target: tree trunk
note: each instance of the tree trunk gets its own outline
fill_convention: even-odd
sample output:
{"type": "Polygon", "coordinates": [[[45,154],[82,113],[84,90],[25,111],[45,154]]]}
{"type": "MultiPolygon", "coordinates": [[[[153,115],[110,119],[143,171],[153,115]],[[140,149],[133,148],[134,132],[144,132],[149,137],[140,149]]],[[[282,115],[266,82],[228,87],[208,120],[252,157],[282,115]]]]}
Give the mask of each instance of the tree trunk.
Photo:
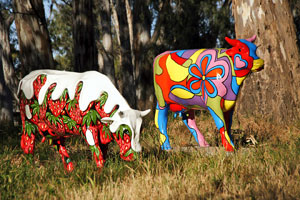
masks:
{"type": "Polygon", "coordinates": [[[131,54],[130,41],[128,24],[127,20],[126,7],[124,0],[117,0],[117,10],[119,26],[120,38],[120,48],[121,60],[120,85],[119,83],[120,90],[122,94],[128,102],[131,107],[135,108],[136,106],[136,95],[134,78],[133,71],[132,59],[131,54]]]}
{"type": "Polygon", "coordinates": [[[248,38],[255,34],[257,35],[256,43],[260,44],[257,55],[265,61],[265,67],[263,71],[257,73],[246,79],[237,104],[237,109],[239,113],[259,116],[259,115],[279,123],[289,123],[299,118],[300,76],[300,69],[299,52],[296,39],[295,28],[288,1],[284,0],[277,0],[269,1],[259,0],[255,1],[247,0],[234,0],[232,7],[234,13],[236,34],[237,38],[248,38]]]}
{"type": "Polygon", "coordinates": [[[96,49],[94,37],[94,29],[93,24],[94,20],[93,18],[92,1],[80,0],[73,0],[73,11],[74,19],[73,23],[74,57],[74,70],[79,72],[91,70],[98,70],[96,55],[96,49]]]}
{"type": "Polygon", "coordinates": [[[150,108],[153,107],[154,101],[154,94],[152,70],[152,64],[153,60],[149,58],[148,51],[150,46],[150,42],[151,36],[150,37],[151,21],[151,14],[148,7],[150,1],[141,0],[137,0],[134,4],[134,8],[133,21],[134,27],[133,31],[134,35],[134,50],[135,58],[134,63],[135,67],[136,87],[137,103],[137,107],[140,109],[150,108]]]}
{"type": "Polygon", "coordinates": [[[116,85],[115,74],[114,64],[113,47],[113,43],[111,29],[111,18],[110,5],[109,0],[100,0],[100,9],[101,38],[100,37],[101,44],[99,41],[98,45],[100,48],[99,47],[98,57],[99,71],[103,73],[108,76],[115,85],[116,85]]]}
{"type": "MultiPolygon", "coordinates": [[[[13,121],[13,107],[12,100],[13,100],[11,91],[10,91],[5,82],[4,77],[3,70],[1,70],[0,71],[0,123],[12,123],[13,121]]],[[[0,63],[1,69],[2,69],[3,66],[1,62],[0,63]]]]}
{"type": "Polygon", "coordinates": [[[12,14],[5,20],[0,10],[0,56],[1,60],[0,67],[1,65],[0,72],[0,122],[3,123],[7,122],[12,124],[13,120],[13,95],[17,101],[17,80],[14,71],[12,59],[11,55],[11,51],[9,39],[9,30],[14,18],[12,14]]]}
{"type": "Polygon", "coordinates": [[[14,15],[11,15],[6,19],[5,20],[1,12],[0,13],[0,56],[2,63],[2,67],[3,71],[4,79],[3,79],[8,88],[11,90],[13,96],[14,96],[15,100],[18,100],[17,93],[18,81],[15,75],[15,72],[12,59],[11,52],[9,37],[10,33],[9,30],[12,23],[14,19],[14,15]]]}
{"type": "Polygon", "coordinates": [[[54,63],[52,54],[51,45],[49,34],[47,27],[44,10],[43,1],[41,0],[13,0],[13,7],[15,14],[15,21],[18,37],[20,49],[20,58],[22,66],[22,75],[24,75],[35,69],[54,68],[54,63]]]}

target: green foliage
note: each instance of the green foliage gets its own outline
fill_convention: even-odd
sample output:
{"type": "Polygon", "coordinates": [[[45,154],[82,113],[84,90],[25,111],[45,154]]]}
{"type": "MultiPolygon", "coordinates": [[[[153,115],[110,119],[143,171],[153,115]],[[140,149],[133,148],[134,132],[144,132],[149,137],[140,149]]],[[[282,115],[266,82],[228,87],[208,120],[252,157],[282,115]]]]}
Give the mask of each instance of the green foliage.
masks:
{"type": "MultiPolygon", "coordinates": [[[[52,147],[45,143],[36,142],[35,154],[30,164],[30,158],[26,158],[20,147],[20,139],[19,130],[8,128],[4,130],[0,127],[0,135],[4,131],[9,133],[5,139],[0,141],[0,183],[1,199],[132,199],[261,199],[297,199],[300,195],[299,189],[300,185],[299,161],[300,157],[300,140],[298,128],[281,129],[279,138],[265,140],[258,146],[250,148],[240,147],[237,152],[229,154],[225,152],[223,147],[202,148],[188,152],[176,151],[181,137],[190,138],[190,133],[185,129],[178,128],[178,120],[174,120],[169,122],[171,128],[169,134],[174,147],[173,151],[163,152],[159,150],[158,133],[152,122],[144,125],[144,130],[141,134],[141,144],[144,150],[136,156],[136,160],[129,162],[123,161],[119,156],[119,146],[115,143],[109,143],[108,153],[104,167],[99,171],[90,152],[100,155],[99,149],[89,146],[81,137],[66,139],[66,146],[75,168],[71,174],[65,172],[60,156],[52,147]]],[[[213,121],[205,117],[203,126],[214,127],[213,121]]],[[[203,133],[207,136],[211,134],[219,138],[219,134],[215,134],[212,128],[203,133]]],[[[274,127],[267,132],[274,135],[274,127]]],[[[134,152],[130,149],[126,156],[134,152]]],[[[257,136],[266,133],[256,132],[257,136]]]]}
{"type": "Polygon", "coordinates": [[[70,109],[75,107],[75,106],[78,102],[76,98],[72,99],[68,99],[66,103],[69,103],[68,110],[69,112],[70,110],[70,109]]]}
{"type": "Polygon", "coordinates": [[[88,113],[84,116],[82,121],[82,125],[86,124],[88,127],[92,121],[95,126],[98,118],[99,121],[100,119],[101,121],[101,118],[99,114],[96,110],[92,109],[90,109],[88,113]]]}
{"type": "Polygon", "coordinates": [[[69,117],[65,115],[61,116],[63,117],[63,123],[66,124],[67,124],[68,128],[71,130],[73,127],[76,128],[76,121],[75,121],[69,117]]]}
{"type": "Polygon", "coordinates": [[[31,105],[33,115],[38,114],[39,116],[40,108],[39,104],[37,100],[34,100],[34,103],[32,104],[31,105]]]}
{"type": "Polygon", "coordinates": [[[105,136],[105,138],[109,137],[110,140],[112,138],[110,129],[109,129],[108,125],[104,124],[103,125],[102,131],[104,132],[105,136]]]}
{"type": "Polygon", "coordinates": [[[38,127],[34,124],[28,121],[25,121],[25,132],[29,135],[27,136],[31,137],[31,133],[35,133],[38,129],[38,127]]]}
{"type": "Polygon", "coordinates": [[[53,9],[52,14],[51,12],[52,18],[48,22],[49,26],[48,27],[50,36],[52,43],[52,48],[54,52],[55,58],[54,58],[57,64],[57,69],[68,70],[73,70],[73,50],[72,29],[73,19],[72,8],[70,5],[60,2],[56,3],[57,9],[53,9]]]}
{"type": "Polygon", "coordinates": [[[124,133],[128,134],[130,137],[131,138],[132,136],[132,132],[129,126],[124,124],[122,124],[122,126],[121,124],[116,132],[116,134],[117,138],[121,137],[122,140],[123,138],[124,133]]]}
{"type": "Polygon", "coordinates": [[[100,153],[99,149],[94,145],[93,146],[89,146],[92,153],[93,154],[94,152],[97,156],[98,158],[100,154],[100,153]]]}
{"type": "Polygon", "coordinates": [[[60,101],[64,100],[62,99],[66,97],[64,96],[69,92],[67,91],[69,90],[65,89],[60,97],[60,101]]]}
{"type": "Polygon", "coordinates": [[[53,124],[57,125],[57,121],[58,122],[62,124],[60,120],[60,119],[59,115],[58,117],[54,116],[51,112],[46,112],[46,116],[48,120],[51,124],[53,124]]]}
{"type": "Polygon", "coordinates": [[[223,0],[214,0],[210,1],[200,0],[188,0],[184,1],[178,0],[174,0],[172,6],[169,7],[167,16],[164,20],[163,26],[164,30],[164,44],[171,45],[167,48],[176,49],[210,48],[219,47],[227,47],[227,43],[223,41],[225,36],[234,37],[234,26],[229,3],[223,0]]]}
{"type": "Polygon", "coordinates": [[[108,96],[108,94],[109,93],[105,92],[102,94],[101,95],[96,101],[96,103],[100,102],[100,107],[104,105],[107,100],[108,96]]]}

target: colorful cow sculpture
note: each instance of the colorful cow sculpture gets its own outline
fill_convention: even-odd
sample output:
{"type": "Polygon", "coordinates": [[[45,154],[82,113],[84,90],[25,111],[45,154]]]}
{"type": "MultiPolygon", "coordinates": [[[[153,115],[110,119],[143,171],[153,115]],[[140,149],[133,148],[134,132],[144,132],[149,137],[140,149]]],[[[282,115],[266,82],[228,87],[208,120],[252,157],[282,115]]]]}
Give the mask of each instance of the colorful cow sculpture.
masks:
{"type": "Polygon", "coordinates": [[[234,146],[230,132],[234,108],[238,94],[244,80],[248,74],[261,70],[265,62],[256,55],[257,46],[251,42],[255,41],[256,35],[248,39],[243,39],[235,40],[226,37],[225,40],[233,47],[229,49],[203,49],[185,50],[167,51],[157,56],[154,61],[154,84],[157,101],[155,119],[155,123],[160,132],[160,142],[162,150],[167,150],[171,149],[167,132],[168,110],[178,113],[182,116],[182,120],[191,132],[195,139],[201,147],[205,147],[209,146],[197,127],[195,123],[194,115],[194,111],[203,108],[209,110],[221,135],[222,143],[227,151],[234,151],[234,146]]]}
{"type": "Polygon", "coordinates": [[[18,91],[20,96],[20,110],[23,129],[21,139],[21,146],[25,154],[34,154],[35,136],[36,132],[43,136],[42,143],[47,137],[60,154],[66,171],[72,171],[74,167],[64,145],[65,138],[78,135],[82,135],[89,145],[97,165],[100,169],[103,166],[108,144],[114,139],[120,147],[120,155],[123,160],[133,160],[135,152],[141,151],[141,147],[139,141],[142,118],[151,111],[150,110],[142,111],[131,109],[127,102],[118,91],[106,76],[95,71],[80,73],[51,70],[36,70],[24,77],[20,82],[18,91]]]}

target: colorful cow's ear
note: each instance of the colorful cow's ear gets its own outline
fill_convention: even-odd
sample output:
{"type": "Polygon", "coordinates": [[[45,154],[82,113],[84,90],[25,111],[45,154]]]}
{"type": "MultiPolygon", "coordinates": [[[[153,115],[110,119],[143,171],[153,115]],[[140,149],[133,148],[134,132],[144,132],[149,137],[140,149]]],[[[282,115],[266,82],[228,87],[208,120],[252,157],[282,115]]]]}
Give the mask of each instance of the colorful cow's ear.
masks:
{"type": "Polygon", "coordinates": [[[225,37],[225,39],[227,42],[229,44],[233,46],[237,46],[236,45],[238,41],[238,40],[231,39],[227,37],[225,37]]]}

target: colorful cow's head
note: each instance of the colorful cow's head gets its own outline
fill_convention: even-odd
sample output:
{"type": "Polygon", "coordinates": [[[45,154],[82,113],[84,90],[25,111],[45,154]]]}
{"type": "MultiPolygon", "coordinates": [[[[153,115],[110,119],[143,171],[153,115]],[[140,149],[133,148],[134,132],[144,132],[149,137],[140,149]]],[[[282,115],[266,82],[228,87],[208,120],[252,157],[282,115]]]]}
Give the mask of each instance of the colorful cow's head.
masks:
{"type": "Polygon", "coordinates": [[[114,133],[120,129],[120,128],[125,129],[125,130],[121,130],[122,132],[127,133],[131,135],[131,147],[134,151],[139,152],[141,151],[141,147],[139,142],[141,125],[142,123],[142,117],[146,116],[150,111],[150,109],[144,111],[140,111],[132,109],[128,109],[130,110],[122,111],[118,111],[111,117],[106,117],[101,119],[102,122],[106,123],[110,123],[109,127],[111,132],[114,133]]]}
{"type": "Polygon", "coordinates": [[[234,63],[234,69],[237,77],[243,77],[247,75],[250,71],[255,72],[259,71],[263,69],[264,61],[257,56],[256,54],[257,46],[251,42],[255,41],[256,36],[255,35],[248,39],[231,39],[227,37],[225,37],[225,39],[229,44],[233,46],[232,48],[227,50],[226,52],[232,59],[234,63]]]}

